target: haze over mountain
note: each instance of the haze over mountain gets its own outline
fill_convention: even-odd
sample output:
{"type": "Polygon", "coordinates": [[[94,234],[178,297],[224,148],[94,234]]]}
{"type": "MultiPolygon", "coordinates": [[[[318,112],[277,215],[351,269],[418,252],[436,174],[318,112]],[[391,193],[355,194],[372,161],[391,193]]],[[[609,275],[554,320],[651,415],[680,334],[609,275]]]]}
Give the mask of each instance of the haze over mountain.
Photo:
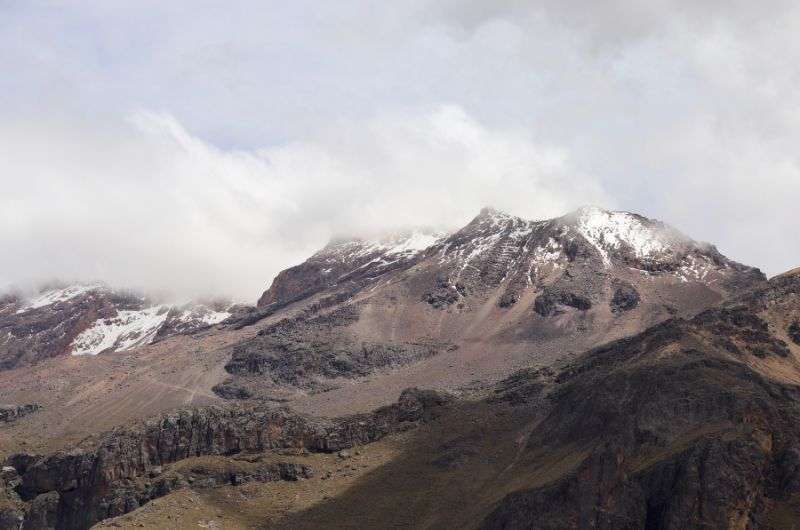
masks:
{"type": "Polygon", "coordinates": [[[141,2],[60,4],[6,1],[0,8],[3,69],[17,74],[0,82],[0,247],[5,251],[0,286],[36,283],[43,279],[99,278],[117,287],[176,292],[180,297],[223,296],[249,302],[265,280],[305,258],[333,236],[401,226],[462,226],[485,204],[527,219],[547,219],[587,204],[648,213],[772,275],[793,267],[800,248],[792,229],[800,183],[795,146],[800,138],[796,77],[800,56],[794,33],[800,12],[794,2],[770,1],[764,6],[668,1],[645,7],[623,1],[602,8],[567,2],[435,2],[424,0],[374,10],[356,1],[328,5],[239,1],[223,7],[176,1],[167,6],[141,2]]]}

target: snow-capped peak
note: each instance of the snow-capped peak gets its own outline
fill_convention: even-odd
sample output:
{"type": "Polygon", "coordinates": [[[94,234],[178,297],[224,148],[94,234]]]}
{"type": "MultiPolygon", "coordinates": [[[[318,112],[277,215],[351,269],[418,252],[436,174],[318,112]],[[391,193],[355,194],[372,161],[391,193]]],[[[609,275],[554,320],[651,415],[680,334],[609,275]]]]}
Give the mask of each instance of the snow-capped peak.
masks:
{"type": "Polygon", "coordinates": [[[72,299],[93,291],[104,289],[107,287],[103,284],[95,281],[95,283],[78,284],[74,284],[63,287],[49,288],[40,291],[37,296],[33,297],[21,306],[17,311],[18,314],[43,307],[49,306],[61,302],[65,302],[72,299]]]}
{"type": "Polygon", "coordinates": [[[394,260],[413,257],[435,244],[447,235],[447,233],[429,229],[412,229],[393,232],[373,239],[354,239],[331,243],[323,251],[329,261],[343,261],[352,262],[364,257],[373,256],[376,261],[386,257],[394,260]]]}
{"type": "Polygon", "coordinates": [[[636,258],[646,260],[654,256],[668,251],[678,239],[684,239],[673,229],[631,213],[618,211],[610,211],[594,206],[585,206],[575,212],[575,228],[585,239],[597,249],[606,263],[610,263],[609,251],[620,250],[623,246],[630,250],[636,258]]]}

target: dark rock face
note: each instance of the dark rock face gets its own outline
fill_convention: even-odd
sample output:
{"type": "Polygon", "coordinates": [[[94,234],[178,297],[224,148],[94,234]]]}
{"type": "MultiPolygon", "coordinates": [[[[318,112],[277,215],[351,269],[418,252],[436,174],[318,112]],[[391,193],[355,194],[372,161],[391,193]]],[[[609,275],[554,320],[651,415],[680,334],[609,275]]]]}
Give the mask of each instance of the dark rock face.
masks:
{"type": "Polygon", "coordinates": [[[56,529],[84,529],[101,520],[128,512],[157,497],[197,480],[205,487],[225,483],[241,483],[248,480],[295,480],[311,475],[311,470],[295,464],[282,464],[205,473],[191,472],[191,481],[186,474],[162,471],[164,466],[187,458],[206,455],[226,455],[282,449],[302,449],[313,452],[334,452],[375,441],[390,433],[436,417],[440,408],[452,399],[437,392],[408,389],[402,393],[397,403],[377,410],[373,413],[326,420],[297,415],[284,409],[207,407],[182,410],[161,416],[132,427],[117,429],[84,446],[46,456],[16,455],[9,459],[8,465],[16,465],[21,479],[15,489],[27,503],[26,528],[39,529],[55,515],[56,529]]]}
{"type": "Polygon", "coordinates": [[[31,404],[28,404],[16,406],[0,406],[0,422],[9,423],[28,415],[39,411],[41,407],[36,402],[31,404]]]}
{"type": "Polygon", "coordinates": [[[235,399],[244,400],[252,397],[252,393],[246,388],[232,379],[229,379],[219,384],[215,385],[212,389],[214,393],[225,399],[235,399]]]}
{"type": "Polygon", "coordinates": [[[68,354],[73,340],[99,318],[105,318],[115,316],[117,307],[125,309],[137,304],[137,301],[124,296],[110,297],[90,291],[82,295],[41,307],[24,310],[21,300],[0,310],[0,351],[0,369],[9,369],[20,365],[31,364],[56,356],[68,354]]]}
{"type": "Polygon", "coordinates": [[[532,368],[527,368],[516,372],[507,378],[497,384],[494,390],[494,395],[489,398],[489,402],[507,402],[515,405],[529,402],[530,400],[543,394],[547,386],[547,383],[554,375],[551,369],[547,368],[536,369],[532,368]]]}
{"type": "Polygon", "coordinates": [[[256,374],[268,376],[275,382],[314,389],[316,377],[337,378],[364,376],[379,368],[402,365],[437,354],[453,346],[431,342],[399,343],[378,343],[360,340],[345,327],[358,319],[358,306],[346,305],[329,313],[310,318],[304,316],[284,321],[264,329],[254,338],[236,346],[226,369],[230,374],[256,374]]]}
{"type": "Polygon", "coordinates": [[[744,352],[763,358],[772,355],[786,358],[789,354],[787,344],[770,333],[768,324],[751,309],[745,306],[736,306],[709,310],[697,316],[695,320],[709,329],[717,339],[717,343],[732,353],[740,354],[744,352]]]}
{"type": "Polygon", "coordinates": [[[19,509],[12,507],[0,507],[0,527],[1,529],[15,530],[20,529],[24,521],[24,513],[19,509]]]}
{"type": "Polygon", "coordinates": [[[435,308],[440,309],[444,309],[454,304],[467,295],[465,286],[459,282],[451,285],[446,278],[437,278],[435,289],[423,295],[423,300],[435,308]]]}
{"type": "Polygon", "coordinates": [[[555,315],[563,310],[558,306],[565,306],[574,308],[584,312],[590,309],[592,305],[590,300],[584,296],[570,292],[554,290],[547,290],[537,297],[534,304],[534,311],[544,317],[555,315]]]}
{"type": "Polygon", "coordinates": [[[58,511],[60,500],[60,496],[57,492],[53,491],[39,495],[31,501],[22,529],[27,530],[55,529],[58,525],[58,511]]]}
{"type": "Polygon", "coordinates": [[[611,298],[610,306],[613,312],[617,312],[628,311],[638,306],[640,301],[640,296],[637,290],[630,284],[626,282],[617,282],[612,299],[611,298]]]}
{"type": "Polygon", "coordinates": [[[796,321],[789,326],[788,331],[789,336],[794,343],[800,345],[800,322],[796,321]]]}
{"type": "Polygon", "coordinates": [[[553,454],[563,460],[565,448],[572,448],[574,461],[557,479],[544,480],[541,485],[511,493],[484,519],[481,529],[537,528],[660,529],[712,528],[793,528],[800,524],[797,497],[800,492],[800,389],[762,373],[753,356],[768,357],[779,363],[788,353],[787,345],[771,333],[762,310],[775,293],[769,290],[759,295],[748,295],[742,301],[702,313],[690,321],[670,320],[639,335],[594,349],[556,376],[552,387],[535,371],[521,373],[501,385],[498,392],[524,402],[547,392],[552,407],[526,442],[534,470],[548,467],[553,454]]]}

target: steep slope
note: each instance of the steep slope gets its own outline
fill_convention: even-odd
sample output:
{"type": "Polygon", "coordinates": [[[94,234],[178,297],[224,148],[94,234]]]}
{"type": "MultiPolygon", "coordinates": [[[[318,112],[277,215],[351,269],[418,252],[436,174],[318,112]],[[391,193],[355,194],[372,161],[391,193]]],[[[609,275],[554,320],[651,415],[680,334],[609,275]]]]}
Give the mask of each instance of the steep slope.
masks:
{"type": "MultiPolygon", "coordinates": [[[[586,207],[560,218],[532,222],[486,208],[465,227],[445,237],[428,237],[432,244],[425,249],[416,235],[394,245],[363,241],[332,244],[305,263],[279,274],[260,300],[261,311],[291,303],[307,308],[297,316],[262,329],[257,336],[236,346],[227,367],[242,395],[262,395],[287,385],[317,391],[341,387],[342,381],[402,367],[403,386],[436,384],[451,389],[475,380],[496,380],[525,365],[549,365],[601,342],[629,335],[673,316],[691,316],[739,291],[766,281],[760,271],[728,260],[711,245],[696,242],[664,224],[633,214],[586,207]]],[[[368,390],[360,395],[380,394],[381,389],[368,390]]]]}
{"type": "Polygon", "coordinates": [[[27,299],[10,294],[0,298],[0,369],[8,369],[62,355],[81,355],[128,350],[175,334],[192,332],[220,322],[231,316],[232,306],[227,302],[197,303],[192,302],[176,306],[159,303],[135,293],[114,290],[101,283],[54,286],[43,289],[35,296],[27,299]]]}
{"type": "Polygon", "coordinates": [[[284,304],[304,298],[322,290],[339,285],[368,280],[394,270],[402,269],[413,263],[424,251],[442,239],[446,233],[428,229],[419,229],[394,232],[374,240],[356,239],[339,239],[331,241],[326,247],[312,256],[304,263],[281,272],[275,279],[271,288],[259,298],[258,307],[264,307],[273,304],[284,304]]]}
{"type": "Polygon", "coordinates": [[[798,456],[800,452],[800,347],[794,340],[787,341],[800,313],[800,275],[775,277],[768,285],[720,308],[707,311],[688,321],[670,321],[632,339],[614,343],[591,352],[556,378],[552,409],[528,441],[525,449],[533,464],[544,455],[568,447],[582,448],[586,455],[575,467],[556,480],[511,494],[486,518],[482,528],[701,528],[795,528],[800,522],[798,456]]]}

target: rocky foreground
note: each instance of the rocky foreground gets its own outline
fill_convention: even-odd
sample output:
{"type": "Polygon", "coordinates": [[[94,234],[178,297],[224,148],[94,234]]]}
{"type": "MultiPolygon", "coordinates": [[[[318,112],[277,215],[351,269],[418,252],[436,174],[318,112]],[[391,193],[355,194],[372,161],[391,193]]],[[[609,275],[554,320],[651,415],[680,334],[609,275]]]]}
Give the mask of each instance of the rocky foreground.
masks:
{"type": "MultiPolygon", "coordinates": [[[[257,407],[209,407],[180,410],[128,428],[120,428],[74,448],[47,456],[16,454],[9,457],[3,469],[2,478],[5,498],[0,505],[0,528],[57,529],[82,529],[104,519],[126,513],[156,498],[190,484],[189,480],[179,473],[166,471],[165,466],[191,457],[287,451],[334,452],[373,442],[391,433],[411,428],[418,422],[431,418],[435,408],[448,402],[448,396],[411,389],[403,393],[397,404],[379,409],[373,413],[331,420],[325,420],[302,416],[284,409],[257,407]]],[[[214,483],[239,483],[249,480],[294,480],[312,475],[313,470],[293,462],[279,462],[271,465],[231,471],[207,479],[214,483]]]]}

